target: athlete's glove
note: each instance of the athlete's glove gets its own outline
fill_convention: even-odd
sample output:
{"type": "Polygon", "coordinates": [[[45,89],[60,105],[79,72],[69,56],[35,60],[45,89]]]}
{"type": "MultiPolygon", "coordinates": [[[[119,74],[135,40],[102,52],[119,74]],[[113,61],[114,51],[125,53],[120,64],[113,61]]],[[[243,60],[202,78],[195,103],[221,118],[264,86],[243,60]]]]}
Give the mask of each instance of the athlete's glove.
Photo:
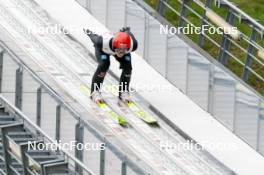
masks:
{"type": "Polygon", "coordinates": [[[120,29],[120,32],[128,32],[129,34],[130,30],[130,27],[122,27],[124,28],[120,29]]]}
{"type": "Polygon", "coordinates": [[[89,36],[90,35],[94,33],[88,29],[85,29],[83,28],[84,33],[89,36]]]}

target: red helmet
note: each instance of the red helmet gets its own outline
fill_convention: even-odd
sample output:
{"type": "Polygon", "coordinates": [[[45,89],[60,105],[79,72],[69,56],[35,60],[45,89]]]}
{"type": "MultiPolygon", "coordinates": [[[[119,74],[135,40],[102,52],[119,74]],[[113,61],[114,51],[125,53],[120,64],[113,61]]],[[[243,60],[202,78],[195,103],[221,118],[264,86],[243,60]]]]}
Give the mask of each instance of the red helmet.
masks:
{"type": "Polygon", "coordinates": [[[130,48],[131,43],[129,34],[125,32],[117,32],[113,38],[112,44],[114,49],[119,48],[117,49],[122,48],[129,50],[130,48]]]}

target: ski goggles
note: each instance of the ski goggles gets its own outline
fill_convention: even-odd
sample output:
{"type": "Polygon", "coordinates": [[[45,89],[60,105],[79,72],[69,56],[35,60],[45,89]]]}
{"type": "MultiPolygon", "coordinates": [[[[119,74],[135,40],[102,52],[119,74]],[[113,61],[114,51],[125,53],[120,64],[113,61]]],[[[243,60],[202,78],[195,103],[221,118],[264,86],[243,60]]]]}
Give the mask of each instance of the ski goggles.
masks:
{"type": "Polygon", "coordinates": [[[127,49],[123,48],[116,48],[115,51],[117,54],[125,54],[127,51],[127,49]]]}

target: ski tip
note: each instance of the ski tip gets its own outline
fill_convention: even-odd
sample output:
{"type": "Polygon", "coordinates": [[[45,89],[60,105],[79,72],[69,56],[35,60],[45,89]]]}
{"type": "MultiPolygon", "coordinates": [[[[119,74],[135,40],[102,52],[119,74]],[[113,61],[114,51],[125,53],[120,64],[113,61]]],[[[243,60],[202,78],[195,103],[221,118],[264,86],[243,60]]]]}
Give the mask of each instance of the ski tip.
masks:
{"type": "Polygon", "coordinates": [[[148,121],[147,123],[151,126],[155,127],[159,127],[159,124],[157,120],[152,120],[154,121],[148,121]]]}
{"type": "Polygon", "coordinates": [[[127,125],[127,121],[121,118],[120,119],[119,117],[118,122],[121,126],[126,126],[127,125]]]}

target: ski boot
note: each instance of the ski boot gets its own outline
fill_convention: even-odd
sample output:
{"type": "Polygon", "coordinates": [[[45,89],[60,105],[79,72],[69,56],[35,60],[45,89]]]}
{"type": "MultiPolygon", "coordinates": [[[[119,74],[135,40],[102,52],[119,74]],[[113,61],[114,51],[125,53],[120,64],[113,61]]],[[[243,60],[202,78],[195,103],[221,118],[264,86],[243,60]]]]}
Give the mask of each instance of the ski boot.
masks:
{"type": "Polygon", "coordinates": [[[97,91],[94,91],[91,95],[91,99],[97,104],[104,103],[103,96],[102,98],[101,92],[97,91]]]}
{"type": "Polygon", "coordinates": [[[130,96],[129,92],[120,92],[119,97],[120,100],[125,103],[128,103],[132,101],[130,96]]]}

